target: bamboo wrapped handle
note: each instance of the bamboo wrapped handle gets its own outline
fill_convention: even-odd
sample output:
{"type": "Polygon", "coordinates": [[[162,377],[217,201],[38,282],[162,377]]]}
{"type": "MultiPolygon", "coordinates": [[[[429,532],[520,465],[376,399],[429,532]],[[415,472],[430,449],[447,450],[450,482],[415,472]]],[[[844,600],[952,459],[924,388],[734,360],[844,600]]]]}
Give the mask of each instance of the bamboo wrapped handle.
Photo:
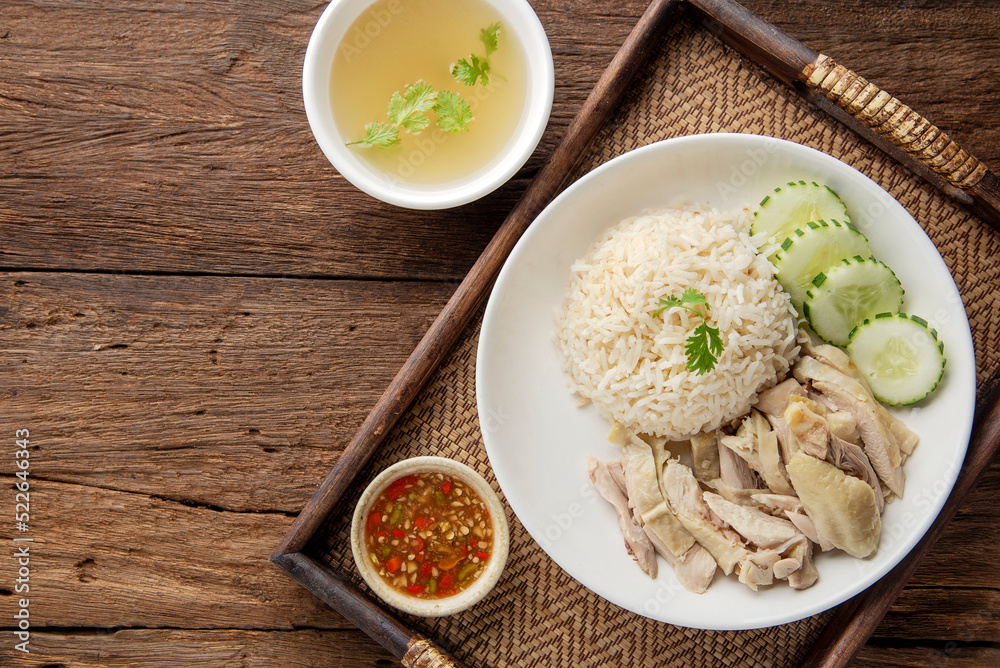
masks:
{"type": "Polygon", "coordinates": [[[822,93],[838,106],[954,186],[966,190],[980,183],[989,171],[980,161],[960,147],[946,134],[925,118],[894,97],[852,71],[836,63],[827,56],[821,54],[801,72],[806,84],[822,93]]]}
{"type": "Polygon", "coordinates": [[[416,635],[411,641],[404,656],[401,660],[402,665],[408,668],[462,668],[462,666],[444,652],[428,639],[416,635]]]}

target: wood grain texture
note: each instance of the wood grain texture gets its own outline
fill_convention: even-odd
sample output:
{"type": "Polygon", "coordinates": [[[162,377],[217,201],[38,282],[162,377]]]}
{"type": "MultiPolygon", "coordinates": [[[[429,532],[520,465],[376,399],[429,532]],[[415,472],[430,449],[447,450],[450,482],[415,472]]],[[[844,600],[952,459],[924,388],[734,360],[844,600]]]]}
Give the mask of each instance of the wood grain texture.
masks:
{"type": "Polygon", "coordinates": [[[150,629],[125,629],[121,630],[42,631],[32,635],[29,655],[17,657],[17,665],[26,668],[120,668],[138,666],[153,668],[190,665],[230,668],[260,668],[272,666],[287,668],[315,668],[348,665],[370,668],[394,668],[400,664],[357,630],[335,630],[305,629],[289,631],[150,629]]]}
{"type": "Polygon", "coordinates": [[[1000,648],[995,647],[971,646],[956,642],[949,642],[939,646],[898,647],[883,645],[871,645],[863,649],[852,666],[856,668],[985,668],[1000,664],[1000,648]]]}
{"type": "Polygon", "coordinates": [[[574,114],[646,5],[634,0],[603,8],[597,18],[571,3],[538,3],[540,18],[550,33],[558,81],[551,124],[532,160],[511,183],[478,203],[430,215],[383,205],[353,189],[326,161],[311,136],[302,107],[300,69],[310,31],[326,3],[252,0],[226,5],[206,0],[188,3],[72,3],[49,12],[45,4],[15,0],[3,5],[0,84],[0,237],[8,241],[0,251],[0,266],[118,271],[159,271],[232,274],[457,279],[466,273],[563,132],[574,114]]]}
{"type": "MultiPolygon", "coordinates": [[[[186,505],[149,495],[37,480],[31,484],[31,531],[16,535],[32,537],[29,591],[31,625],[33,629],[147,627],[151,628],[242,629],[344,628],[344,620],[266,561],[271,549],[291,524],[291,518],[279,513],[234,513],[186,505]]],[[[19,566],[14,558],[0,559],[0,611],[5,629],[11,630],[20,594],[11,592],[19,566]]],[[[0,665],[11,656],[13,642],[0,644],[0,665]]],[[[0,539],[10,546],[12,526],[4,525],[0,539]]],[[[10,490],[15,479],[7,474],[0,478],[3,490],[10,490]]],[[[13,495],[4,495],[3,508],[13,514],[13,495]]]]}
{"type": "Polygon", "coordinates": [[[984,588],[978,585],[973,587],[908,587],[899,597],[878,629],[877,637],[906,639],[914,641],[925,639],[934,639],[940,642],[990,642],[1000,640],[1000,591],[994,588],[984,588]],[[953,614],[955,598],[960,598],[968,613],[959,615],[953,614]]]}
{"type": "Polygon", "coordinates": [[[139,276],[17,273],[0,276],[0,395],[4,402],[3,428],[30,428],[41,451],[33,462],[32,474],[43,478],[153,494],[172,499],[240,511],[297,512],[339,456],[342,449],[455,287],[446,283],[390,283],[217,277],[179,278],[139,276]]]}

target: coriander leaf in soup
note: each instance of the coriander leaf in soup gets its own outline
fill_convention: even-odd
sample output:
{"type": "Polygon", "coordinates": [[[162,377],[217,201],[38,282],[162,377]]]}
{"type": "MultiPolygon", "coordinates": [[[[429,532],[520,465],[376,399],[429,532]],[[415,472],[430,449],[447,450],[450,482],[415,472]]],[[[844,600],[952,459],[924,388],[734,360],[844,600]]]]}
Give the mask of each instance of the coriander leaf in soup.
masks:
{"type": "Polygon", "coordinates": [[[390,99],[387,115],[390,123],[402,127],[410,132],[415,134],[426,128],[430,121],[426,114],[434,105],[437,94],[429,84],[421,80],[414,84],[407,85],[402,96],[398,91],[393,93],[390,99]]]}
{"type": "MultiPolygon", "coordinates": [[[[388,104],[387,115],[388,123],[371,122],[365,126],[365,137],[345,144],[367,147],[388,147],[400,143],[400,128],[417,135],[430,125],[429,110],[437,114],[437,125],[448,132],[457,133],[468,129],[468,124],[473,118],[470,106],[459,94],[448,91],[435,91],[433,86],[419,79],[416,83],[407,85],[402,93],[398,91],[392,93],[388,104]]],[[[485,56],[469,55],[452,66],[451,71],[456,80],[467,86],[475,86],[478,81],[484,86],[489,85],[492,69],[488,58],[497,51],[501,22],[496,22],[480,30],[480,39],[485,49],[485,56]]],[[[500,80],[507,81],[501,75],[500,80]]]]}
{"type": "Polygon", "coordinates": [[[468,86],[475,86],[477,79],[481,80],[483,85],[488,85],[489,81],[490,67],[488,60],[480,58],[474,54],[470,54],[467,59],[459,59],[452,69],[453,76],[461,83],[468,86]]]}
{"type": "Polygon", "coordinates": [[[459,94],[451,91],[439,91],[433,110],[438,117],[437,125],[444,130],[455,133],[468,129],[467,125],[473,118],[470,106],[459,94]]]}
{"type": "Polygon", "coordinates": [[[480,35],[480,39],[483,43],[486,49],[486,57],[488,57],[497,50],[498,38],[501,27],[501,22],[496,22],[485,28],[481,29],[480,35]]]}
{"type": "Polygon", "coordinates": [[[363,138],[354,142],[350,142],[346,145],[358,145],[372,147],[386,147],[391,146],[399,142],[399,135],[398,128],[384,123],[372,122],[365,125],[365,134],[363,138]]]}

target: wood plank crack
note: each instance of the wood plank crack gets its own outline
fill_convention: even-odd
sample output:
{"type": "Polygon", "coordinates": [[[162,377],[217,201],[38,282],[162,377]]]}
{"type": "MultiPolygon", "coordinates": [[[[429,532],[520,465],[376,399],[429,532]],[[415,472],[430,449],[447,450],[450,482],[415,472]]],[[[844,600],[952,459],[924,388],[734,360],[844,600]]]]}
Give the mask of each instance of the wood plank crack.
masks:
{"type": "MultiPolygon", "coordinates": [[[[187,507],[214,512],[253,515],[274,515],[292,518],[298,516],[298,511],[292,511],[281,509],[265,509],[261,508],[245,509],[235,509],[206,503],[191,499],[174,497],[155,493],[124,489],[110,485],[101,485],[92,483],[69,480],[63,480],[56,477],[48,477],[32,475],[31,479],[35,482],[47,482],[97,489],[125,494],[132,494],[169,503],[173,503],[187,507]]],[[[19,481],[12,476],[0,474],[0,481],[5,481],[12,484],[19,481]]]]}

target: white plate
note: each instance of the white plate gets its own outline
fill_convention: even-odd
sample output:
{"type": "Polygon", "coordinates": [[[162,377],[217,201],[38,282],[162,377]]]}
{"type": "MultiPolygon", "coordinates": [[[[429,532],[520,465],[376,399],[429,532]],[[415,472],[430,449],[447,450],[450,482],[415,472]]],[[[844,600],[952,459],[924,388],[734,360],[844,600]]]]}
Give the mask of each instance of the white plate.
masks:
{"type": "Polygon", "coordinates": [[[874,182],[837,159],[798,144],[755,135],[713,134],[671,139],[630,152],[594,170],[567,189],[543,211],[516,246],[500,274],[486,310],[477,356],[477,403],[487,451],[499,483],[515,514],[538,544],[572,577],[607,600],[646,617],[682,626],[718,630],[757,628],[791,622],[826,610],[870,586],[908,553],[929,527],[949,494],[963,462],[972,424],[975,395],[975,362],[968,320],[956,285],[934,245],[904,208],[874,182]],[[585,467],[587,455],[614,460],[620,454],[605,440],[610,427],[592,407],[578,408],[566,382],[552,336],[555,310],[569,283],[571,262],[583,255],[603,229],[644,210],[687,202],[729,211],[756,204],[777,185],[800,179],[825,182],[843,198],[857,226],[868,236],[876,256],[894,269],[906,290],[904,309],[928,320],[944,342],[947,364],[943,382],[929,400],[916,407],[896,411],[922,440],[904,468],[907,479],[904,498],[886,506],[880,545],[875,556],[859,561],[839,551],[817,555],[818,581],[812,588],[796,592],[783,583],[755,592],[720,572],[707,592],[701,596],[684,591],[663,559],[655,582],[645,575],[626,552],[612,507],[594,492],[585,467]]]}

